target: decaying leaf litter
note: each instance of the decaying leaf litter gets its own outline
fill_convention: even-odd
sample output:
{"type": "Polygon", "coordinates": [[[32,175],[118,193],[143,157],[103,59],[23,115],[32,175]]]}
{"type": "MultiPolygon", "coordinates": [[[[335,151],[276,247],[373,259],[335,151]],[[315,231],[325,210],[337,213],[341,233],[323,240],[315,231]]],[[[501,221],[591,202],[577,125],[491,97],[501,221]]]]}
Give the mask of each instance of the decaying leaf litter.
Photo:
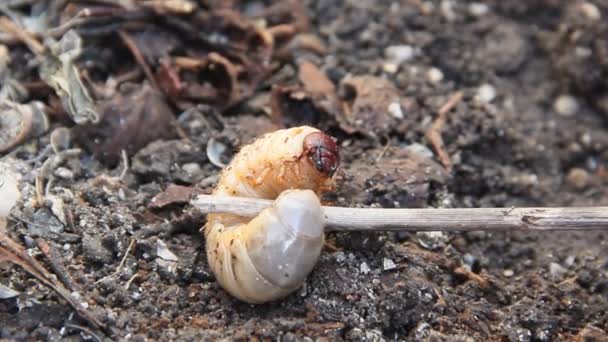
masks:
{"type": "Polygon", "coordinates": [[[217,181],[218,170],[243,143],[280,127],[311,123],[340,139],[343,173],[337,192],[325,200],[339,206],[423,207],[481,207],[607,205],[608,146],[606,96],[608,8],[602,1],[458,2],[445,1],[389,3],[265,2],[113,1],[69,2],[10,0],[0,7],[0,79],[2,170],[15,176],[2,183],[2,193],[17,186],[21,194],[1,230],[45,268],[45,279],[70,289],[74,307],[23,271],[9,263],[2,263],[1,337],[48,339],[63,336],[168,339],[238,337],[297,339],[305,336],[354,340],[409,339],[447,339],[566,340],[594,336],[601,341],[607,328],[608,268],[605,236],[600,233],[547,235],[468,233],[330,234],[319,263],[301,291],[280,302],[250,307],[223,293],[209,272],[199,231],[205,218],[185,202],[196,193],[209,193],[217,181]],[[438,125],[440,108],[461,91],[461,97],[438,125]],[[428,132],[440,125],[440,143],[428,132]]]}

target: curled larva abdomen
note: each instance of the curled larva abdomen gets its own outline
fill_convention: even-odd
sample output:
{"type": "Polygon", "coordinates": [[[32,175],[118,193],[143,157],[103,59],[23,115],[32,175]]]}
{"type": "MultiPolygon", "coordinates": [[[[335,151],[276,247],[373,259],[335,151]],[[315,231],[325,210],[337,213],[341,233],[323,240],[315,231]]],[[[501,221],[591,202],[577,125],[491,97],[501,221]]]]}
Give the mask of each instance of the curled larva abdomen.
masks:
{"type": "Polygon", "coordinates": [[[205,228],[207,255],[210,267],[222,287],[233,296],[250,303],[261,303],[284,297],[298,288],[315,265],[324,243],[324,217],[318,195],[333,187],[333,175],[340,161],[335,141],[315,128],[304,126],[278,131],[265,135],[242,149],[225,169],[215,190],[215,195],[237,196],[276,199],[274,205],[252,219],[226,214],[209,214],[205,228]]]}

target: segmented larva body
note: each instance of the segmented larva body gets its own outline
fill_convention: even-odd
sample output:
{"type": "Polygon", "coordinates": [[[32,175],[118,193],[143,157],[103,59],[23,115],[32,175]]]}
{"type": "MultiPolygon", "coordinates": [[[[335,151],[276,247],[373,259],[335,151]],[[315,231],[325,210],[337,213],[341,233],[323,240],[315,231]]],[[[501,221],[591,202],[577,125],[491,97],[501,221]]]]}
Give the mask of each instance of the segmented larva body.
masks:
{"type": "Polygon", "coordinates": [[[252,219],[228,214],[208,214],[205,230],[207,257],[211,269],[222,287],[232,295],[248,303],[263,303],[284,297],[298,288],[317,262],[324,242],[324,216],[318,197],[324,192],[334,187],[333,175],[339,165],[339,154],[334,140],[317,129],[305,126],[276,131],[265,135],[248,145],[243,147],[224,170],[213,195],[252,197],[275,200],[274,205],[252,219]]]}

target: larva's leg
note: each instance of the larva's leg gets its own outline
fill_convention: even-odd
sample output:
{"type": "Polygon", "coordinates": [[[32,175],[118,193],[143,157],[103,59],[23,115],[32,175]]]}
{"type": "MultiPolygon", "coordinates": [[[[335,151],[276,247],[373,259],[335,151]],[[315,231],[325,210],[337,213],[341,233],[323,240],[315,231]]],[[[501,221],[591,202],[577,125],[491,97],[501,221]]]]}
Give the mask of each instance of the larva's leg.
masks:
{"type": "Polygon", "coordinates": [[[281,174],[285,174],[285,169],[290,169],[293,173],[297,179],[301,179],[302,175],[300,166],[300,162],[301,158],[297,158],[294,160],[284,160],[281,166],[281,174]]]}
{"type": "Polygon", "coordinates": [[[254,181],[254,185],[257,186],[261,185],[268,174],[271,170],[271,168],[269,167],[264,167],[264,168],[260,174],[254,181]]]}
{"type": "Polygon", "coordinates": [[[280,167],[279,171],[278,176],[279,181],[284,182],[285,178],[285,172],[286,166],[284,162],[280,167]]]}

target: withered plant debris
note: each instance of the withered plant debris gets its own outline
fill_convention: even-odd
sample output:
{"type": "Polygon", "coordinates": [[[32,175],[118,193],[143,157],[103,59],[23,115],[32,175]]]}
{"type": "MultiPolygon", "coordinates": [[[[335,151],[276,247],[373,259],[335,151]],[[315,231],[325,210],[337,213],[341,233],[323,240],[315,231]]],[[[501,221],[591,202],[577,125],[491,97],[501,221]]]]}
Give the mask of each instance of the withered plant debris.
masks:
{"type": "Polygon", "coordinates": [[[47,131],[49,127],[49,122],[44,110],[44,105],[38,101],[34,101],[28,104],[21,104],[8,100],[4,100],[0,99],[0,153],[6,152],[30,138],[39,136],[47,131]]]}
{"type": "Polygon", "coordinates": [[[52,87],[60,98],[64,108],[70,115],[73,120],[78,124],[82,124],[90,122],[95,123],[99,122],[99,115],[96,110],[92,99],[87,88],[83,84],[77,68],[75,64],[75,59],[82,53],[82,42],[80,37],[75,31],[70,30],[63,36],[59,42],[49,39],[47,43],[50,53],[45,55],[40,70],[40,77],[52,87]]]}
{"type": "Polygon", "coordinates": [[[177,204],[184,204],[190,201],[194,195],[201,194],[203,193],[202,189],[195,187],[190,187],[173,184],[170,184],[163,192],[159,193],[153,197],[148,206],[148,207],[153,209],[158,208],[162,208],[170,205],[177,204]]]}
{"type": "Polygon", "coordinates": [[[555,207],[608,205],[608,86],[608,4],[603,0],[459,1],[129,0],[0,0],[0,232],[19,244],[19,248],[0,238],[0,337],[10,340],[317,340],[531,340],[608,340],[608,250],[602,232],[543,234],[469,232],[414,234],[401,232],[351,233],[330,232],[321,259],[300,290],[276,303],[253,307],[241,303],[222,291],[208,268],[202,231],[206,216],[187,203],[194,194],[211,192],[219,180],[220,169],[240,147],[263,134],[283,127],[310,124],[337,138],[342,158],[336,191],[323,198],[324,204],[345,207],[505,207],[555,207]],[[159,245],[174,253],[177,262],[159,259],[159,245]],[[117,336],[103,336],[95,322],[103,324],[117,336]],[[70,303],[42,284],[56,287],[70,303]],[[556,110],[566,98],[567,111],[556,110]],[[78,318],[70,304],[82,312],[78,318]],[[456,101],[453,94],[466,94],[456,101]]]}
{"type": "Polygon", "coordinates": [[[105,326],[74,297],[63,285],[56,281],[54,277],[41,264],[28,254],[26,250],[6,235],[0,232],[0,261],[7,261],[19,266],[46,286],[50,288],[63,298],[75,309],[79,316],[96,328],[105,330],[105,326]]]}
{"type": "Polygon", "coordinates": [[[145,83],[140,86],[130,85],[117,94],[110,100],[100,104],[100,121],[97,125],[91,123],[75,127],[73,131],[76,140],[100,160],[110,165],[116,165],[123,149],[131,156],[149,143],[159,139],[169,139],[176,136],[173,112],[165,102],[161,94],[145,83]]]}
{"type": "Polygon", "coordinates": [[[320,126],[326,125],[339,115],[339,104],[334,83],[314,64],[308,60],[304,60],[299,63],[298,70],[298,76],[299,84],[295,85],[276,85],[272,86],[270,104],[272,109],[271,116],[275,123],[285,126],[289,126],[305,124],[320,126]]]}
{"type": "Polygon", "coordinates": [[[449,113],[462,99],[464,92],[460,91],[455,93],[441,106],[437,112],[437,117],[426,133],[427,138],[434,148],[439,157],[440,160],[446,170],[451,172],[452,168],[452,162],[448,152],[446,150],[441,133],[445,125],[449,113]]]}
{"type": "Polygon", "coordinates": [[[402,97],[393,83],[387,79],[370,76],[357,76],[344,78],[340,85],[340,94],[342,102],[342,109],[341,114],[338,118],[343,129],[350,133],[357,132],[372,137],[380,137],[388,135],[407,115],[415,109],[415,103],[402,97]]]}

